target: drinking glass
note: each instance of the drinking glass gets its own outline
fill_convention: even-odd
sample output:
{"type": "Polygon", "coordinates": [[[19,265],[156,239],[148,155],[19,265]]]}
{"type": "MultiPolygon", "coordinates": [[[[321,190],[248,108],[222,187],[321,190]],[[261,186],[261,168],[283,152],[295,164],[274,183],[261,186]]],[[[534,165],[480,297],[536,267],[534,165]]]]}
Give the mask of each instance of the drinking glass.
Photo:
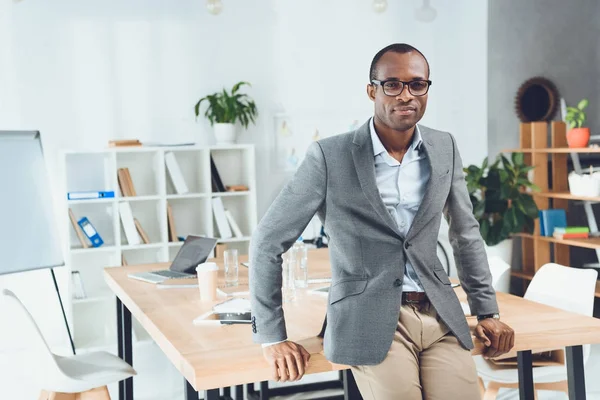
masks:
{"type": "Polygon", "coordinates": [[[225,285],[229,287],[230,286],[237,286],[239,277],[238,276],[239,269],[238,264],[238,249],[229,249],[224,251],[224,259],[225,281],[225,285]]]}

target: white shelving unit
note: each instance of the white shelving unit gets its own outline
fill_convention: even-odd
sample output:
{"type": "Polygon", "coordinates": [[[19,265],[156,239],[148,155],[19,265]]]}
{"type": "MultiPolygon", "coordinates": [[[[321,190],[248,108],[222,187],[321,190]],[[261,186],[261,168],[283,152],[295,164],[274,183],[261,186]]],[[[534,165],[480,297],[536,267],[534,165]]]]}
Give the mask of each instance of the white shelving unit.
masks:
{"type": "MultiPolygon", "coordinates": [[[[107,267],[119,267],[123,256],[128,265],[172,261],[183,242],[168,242],[167,203],[171,206],[178,238],[192,234],[219,238],[213,214],[211,197],[221,197],[225,208],[231,212],[244,236],[240,238],[219,239],[219,243],[226,243],[228,248],[237,248],[242,255],[248,252],[250,236],[257,224],[256,200],[255,154],[253,145],[233,145],[228,146],[209,146],[112,148],[98,151],[64,151],[63,155],[64,227],[67,240],[65,250],[68,277],[74,271],[79,271],[86,295],[86,299],[74,299],[72,281],[65,305],[77,350],[116,349],[116,310],[114,297],[104,282],[103,269],[107,267]],[[152,243],[129,245],[120,220],[119,207],[120,202],[128,202],[135,218],[139,221],[152,243]],[[80,243],[68,217],[69,207],[78,219],[87,217],[105,242],[98,248],[83,248],[80,243]],[[189,190],[187,194],[177,194],[165,164],[166,152],[173,152],[189,190]],[[224,185],[246,185],[249,191],[212,193],[210,162],[212,156],[224,185]],[[137,194],[135,197],[123,197],[120,192],[117,175],[118,168],[128,168],[137,194]],[[84,200],[66,200],[66,193],[77,191],[115,191],[115,198],[84,200]]],[[[151,342],[146,333],[134,323],[134,339],[140,344],[151,342]]]]}

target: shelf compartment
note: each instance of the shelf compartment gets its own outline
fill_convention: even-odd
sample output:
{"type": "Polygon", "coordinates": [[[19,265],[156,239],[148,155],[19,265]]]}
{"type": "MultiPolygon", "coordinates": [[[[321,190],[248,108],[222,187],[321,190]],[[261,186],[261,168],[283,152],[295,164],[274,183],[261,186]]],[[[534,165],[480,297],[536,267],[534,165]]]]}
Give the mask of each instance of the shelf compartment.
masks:
{"type": "Polygon", "coordinates": [[[205,197],[200,198],[186,198],[170,199],[168,202],[172,209],[176,232],[177,236],[185,238],[189,235],[204,236],[211,236],[212,232],[211,228],[212,218],[210,203],[210,199],[205,197]]]}
{"type": "Polygon", "coordinates": [[[225,186],[238,185],[245,185],[251,190],[256,189],[250,186],[254,181],[255,177],[253,176],[254,166],[254,153],[251,149],[246,147],[229,148],[221,148],[213,147],[210,152],[215,164],[220,177],[225,186]]]}
{"type": "MultiPolygon", "coordinates": [[[[208,151],[195,149],[196,150],[186,150],[172,151],[180,170],[186,185],[190,193],[208,193],[211,189],[210,173],[209,169],[210,163],[208,156],[208,151]]],[[[165,160],[166,180],[166,191],[167,195],[178,195],[175,189],[165,160]]],[[[170,151],[166,151],[165,154],[165,155],[170,151]]]]}
{"type": "MultiPolygon", "coordinates": [[[[135,201],[129,203],[133,214],[133,218],[138,220],[142,228],[148,236],[150,243],[146,244],[142,242],[134,247],[159,243],[162,241],[161,226],[161,222],[163,219],[166,212],[162,208],[163,202],[158,200],[147,200],[145,201],[135,201]]],[[[129,244],[123,228],[123,224],[119,216],[121,244],[124,248],[128,248],[129,244]]]]}
{"type": "Polygon", "coordinates": [[[93,204],[86,203],[70,204],[69,206],[72,210],[77,221],[86,216],[94,227],[104,242],[104,244],[98,248],[93,248],[85,235],[86,243],[90,244],[90,248],[84,249],[79,240],[73,226],[69,220],[69,248],[75,251],[80,249],[87,252],[93,249],[101,249],[115,245],[114,213],[115,211],[114,202],[109,203],[93,204]]]}
{"type": "Polygon", "coordinates": [[[113,154],[108,153],[71,154],[65,153],[66,192],[101,191],[113,191],[118,192],[114,186],[113,154]]]}
{"type": "Polygon", "coordinates": [[[136,195],[128,198],[131,199],[140,196],[153,196],[161,194],[161,188],[164,181],[164,170],[162,153],[157,150],[146,152],[117,152],[116,156],[117,172],[121,168],[128,168],[136,195]]]}
{"type": "MultiPolygon", "coordinates": [[[[252,227],[253,223],[251,217],[252,213],[250,210],[253,204],[249,196],[227,196],[222,198],[223,206],[225,210],[229,210],[240,229],[244,237],[250,236],[252,233],[252,227]]],[[[218,239],[222,242],[231,241],[238,241],[244,238],[236,238],[233,229],[231,229],[233,236],[232,238],[223,239],[218,239]]],[[[214,225],[213,230],[218,236],[220,238],[220,234],[213,214],[212,220],[214,225]]]]}

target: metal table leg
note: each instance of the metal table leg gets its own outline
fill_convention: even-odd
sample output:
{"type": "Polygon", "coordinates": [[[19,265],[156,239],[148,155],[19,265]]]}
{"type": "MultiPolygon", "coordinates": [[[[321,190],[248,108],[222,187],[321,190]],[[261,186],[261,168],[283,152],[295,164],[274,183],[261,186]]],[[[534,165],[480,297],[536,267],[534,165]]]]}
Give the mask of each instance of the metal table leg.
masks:
{"type": "Polygon", "coordinates": [[[526,351],[521,351],[517,353],[518,368],[519,388],[519,395],[521,400],[534,400],[534,385],[533,381],[532,360],[532,354],[530,350],[526,351]]]}
{"type": "Polygon", "coordinates": [[[354,378],[350,369],[343,370],[343,380],[344,396],[344,400],[362,400],[362,397],[359,391],[354,378]]]}
{"type": "Polygon", "coordinates": [[[583,359],[583,350],[581,345],[578,346],[574,346],[566,347],[566,353],[567,371],[568,383],[569,399],[574,400],[586,400],[585,385],[585,379],[583,359]]]}
{"type": "MultiPolygon", "coordinates": [[[[123,303],[117,297],[117,322],[118,344],[118,356],[131,365],[133,365],[132,356],[132,330],[131,313],[123,303]]],[[[133,377],[131,377],[119,382],[119,400],[133,400],[133,377]]]]}

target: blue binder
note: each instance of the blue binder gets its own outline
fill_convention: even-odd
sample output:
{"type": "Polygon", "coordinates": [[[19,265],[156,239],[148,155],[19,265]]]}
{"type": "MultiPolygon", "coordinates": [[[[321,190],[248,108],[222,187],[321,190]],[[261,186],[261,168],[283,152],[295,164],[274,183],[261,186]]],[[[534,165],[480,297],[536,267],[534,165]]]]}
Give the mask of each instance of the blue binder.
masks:
{"type": "Polygon", "coordinates": [[[82,229],[85,234],[89,239],[93,247],[101,247],[104,243],[102,239],[95,228],[87,218],[88,217],[82,217],[78,222],[78,224],[82,229]]]}

